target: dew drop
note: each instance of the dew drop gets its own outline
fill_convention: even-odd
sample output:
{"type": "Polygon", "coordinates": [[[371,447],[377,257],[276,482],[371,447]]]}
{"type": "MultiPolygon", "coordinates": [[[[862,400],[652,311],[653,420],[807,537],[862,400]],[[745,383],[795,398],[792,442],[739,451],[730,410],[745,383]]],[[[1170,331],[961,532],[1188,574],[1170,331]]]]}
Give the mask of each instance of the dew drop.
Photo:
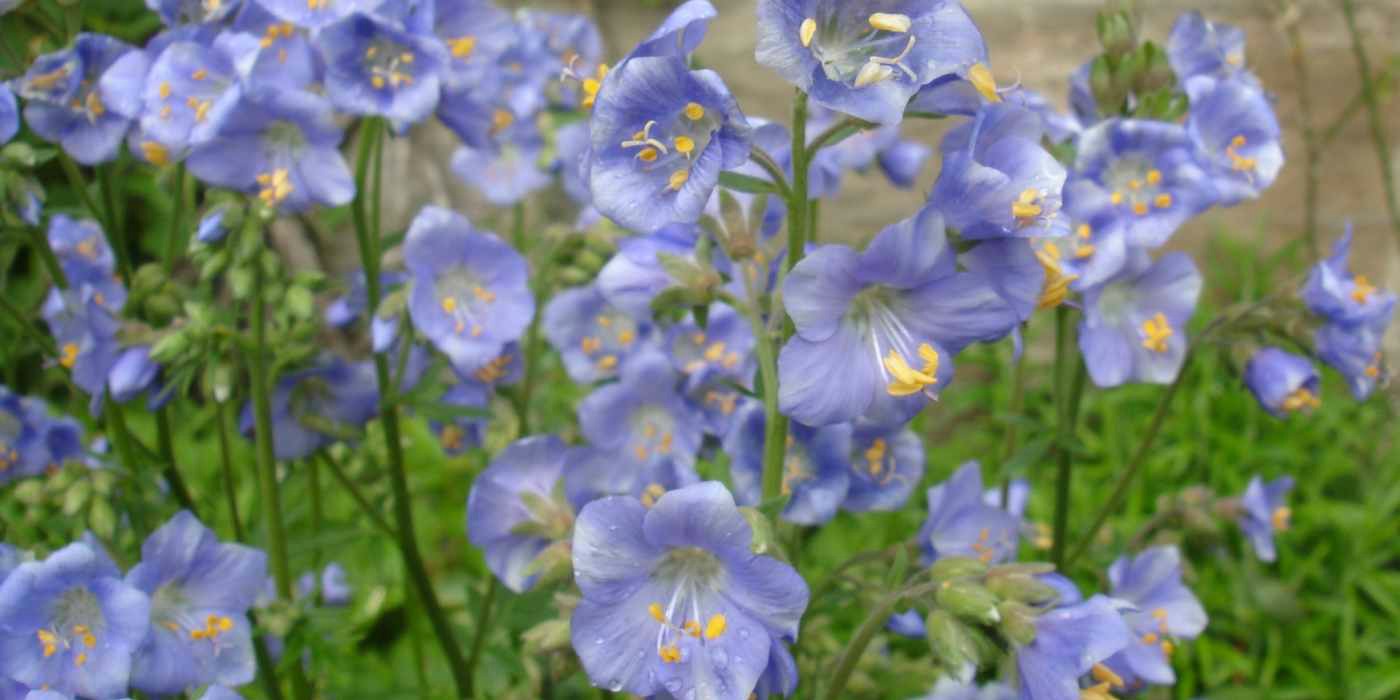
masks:
{"type": "Polygon", "coordinates": [[[600,637],[596,638],[595,639],[595,645],[600,645],[604,644],[604,639],[600,637]]]}
{"type": "Polygon", "coordinates": [[[682,687],[681,681],[677,679],[672,679],[665,681],[664,686],[668,691],[674,694],[679,692],[682,687]]]}
{"type": "Polygon", "coordinates": [[[750,635],[749,631],[745,628],[741,628],[738,634],[741,639],[748,639],[750,635]]]}
{"type": "Polygon", "coordinates": [[[621,679],[617,679],[615,678],[610,681],[608,685],[609,689],[613,692],[618,692],[622,689],[623,685],[621,679]]]}
{"type": "Polygon", "coordinates": [[[722,671],[728,667],[729,658],[726,652],[722,649],[714,649],[710,655],[713,666],[717,669],[722,671]]]}

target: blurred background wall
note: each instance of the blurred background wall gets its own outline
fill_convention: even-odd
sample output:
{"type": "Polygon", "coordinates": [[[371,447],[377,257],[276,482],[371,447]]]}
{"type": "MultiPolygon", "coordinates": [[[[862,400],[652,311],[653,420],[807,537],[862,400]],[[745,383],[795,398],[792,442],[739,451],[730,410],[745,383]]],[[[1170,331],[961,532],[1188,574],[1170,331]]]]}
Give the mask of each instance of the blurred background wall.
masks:
{"type": "MultiPolygon", "coordinates": [[[[1400,290],[1400,232],[1391,228],[1385,208],[1379,161],[1365,112],[1360,106],[1358,70],[1338,0],[1143,0],[1138,3],[1144,36],[1163,43],[1175,18],[1184,10],[1199,9],[1211,19],[1238,25],[1247,32],[1250,64],[1277,98],[1289,161],[1276,185],[1259,200],[1228,210],[1216,210],[1192,222],[1170,245],[1200,252],[1209,237],[1225,230],[1273,248],[1298,238],[1304,228],[1306,163],[1299,106],[1300,85],[1293,65],[1288,28],[1296,26],[1303,47],[1316,130],[1334,132],[1319,152],[1317,226],[1324,245],[1341,232],[1346,220],[1355,222],[1359,253],[1353,264],[1372,279],[1387,279],[1389,288],[1400,290]]],[[[962,0],[985,34],[999,83],[1020,81],[1064,108],[1069,73],[1097,52],[1093,18],[1104,0],[962,0]]],[[[787,121],[792,89],[775,74],[754,62],[755,0],[712,0],[720,12],[697,56],[700,63],[720,72],[747,114],[787,121]]],[[[840,199],[822,208],[822,237],[859,242],[917,210],[937,173],[937,162],[928,162],[916,190],[894,191],[879,174],[848,176],[840,199]]],[[[1381,74],[1382,116],[1390,143],[1388,157],[1400,172],[1400,108],[1395,89],[1400,73],[1400,0],[1357,0],[1358,23],[1375,73],[1381,74]]],[[[668,0],[500,0],[506,5],[587,13],[596,18],[613,60],[649,33],[676,3],[668,0]]],[[[452,151],[451,137],[428,133],[400,160],[407,176],[431,181],[433,191],[420,194],[475,208],[467,189],[453,180],[441,155],[452,151]],[[426,162],[437,162],[436,173],[426,162]]],[[[947,125],[942,122],[913,121],[906,123],[905,136],[936,145],[947,125]]]]}

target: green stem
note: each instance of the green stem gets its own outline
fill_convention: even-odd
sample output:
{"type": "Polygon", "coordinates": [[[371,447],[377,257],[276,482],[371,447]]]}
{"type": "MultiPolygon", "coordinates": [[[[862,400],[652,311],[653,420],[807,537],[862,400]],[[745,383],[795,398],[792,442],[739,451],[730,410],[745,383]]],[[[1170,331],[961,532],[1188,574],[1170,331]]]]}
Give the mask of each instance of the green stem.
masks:
{"type": "Polygon", "coordinates": [[[45,234],[38,227],[27,227],[37,254],[52,279],[54,284],[61,289],[66,289],[68,285],[66,276],[57,257],[50,246],[45,234]]]}
{"type": "Polygon", "coordinates": [[[750,152],[750,160],[761,167],[770,177],[784,199],[790,198],[789,185],[782,169],[772,157],[759,146],[753,145],[750,152]]]}
{"type": "MultiPolygon", "coordinates": [[[[532,282],[536,311],[528,327],[521,350],[523,361],[522,380],[518,390],[514,393],[519,435],[523,437],[531,432],[530,407],[538,374],[539,326],[542,315],[542,298],[548,286],[538,271],[532,282]]],[[[512,237],[519,252],[528,257],[524,207],[522,202],[514,207],[512,220],[512,237]]]]}
{"type": "Polygon", "coordinates": [[[221,467],[227,504],[235,539],[239,541],[246,541],[245,533],[240,515],[237,499],[237,484],[234,473],[232,455],[232,441],[230,435],[230,417],[228,413],[228,402],[218,402],[217,409],[218,432],[221,467]]]}
{"type": "Polygon", "coordinates": [[[323,531],[324,520],[319,469],[319,460],[311,459],[306,462],[311,512],[312,533],[316,543],[312,549],[313,568],[319,570],[321,566],[321,548],[319,544],[320,536],[323,531]]]}
{"type": "MultiPolygon", "coordinates": [[[[119,461],[128,473],[135,474],[140,461],[137,457],[133,438],[126,423],[122,406],[108,396],[104,403],[104,418],[106,422],[109,436],[114,447],[119,461]]],[[[141,522],[139,528],[140,532],[150,532],[149,523],[141,522]]],[[[144,520],[145,509],[140,509],[137,519],[144,520]]]]}
{"type": "MultiPolygon", "coordinates": [[[[266,304],[264,297],[264,265],[255,261],[254,301],[251,321],[254,332],[254,345],[251,384],[261,507],[266,531],[269,560],[279,598],[284,601],[292,601],[293,585],[287,550],[287,540],[277,480],[270,401],[271,379],[268,363],[266,304]]],[[[310,700],[311,688],[301,664],[294,663],[289,665],[294,698],[298,700],[310,700]]]]}
{"type": "Polygon", "coordinates": [[[185,165],[183,161],[176,168],[174,176],[174,188],[175,194],[174,209],[166,239],[163,260],[164,269],[167,275],[173,272],[178,249],[178,243],[181,233],[186,202],[185,192],[187,184],[185,165]]]}
{"type": "MultiPolygon", "coordinates": [[[[397,404],[389,393],[391,381],[387,358],[377,353],[374,358],[379,394],[379,418],[382,425],[388,458],[399,547],[406,568],[452,673],[459,698],[472,698],[473,681],[449,622],[438,600],[417,545],[410,493],[407,482],[397,404]]],[[[367,221],[365,207],[367,174],[370,160],[382,146],[383,123],[376,119],[365,123],[362,130],[357,169],[357,195],[351,206],[363,268],[367,283],[368,309],[377,309],[381,298],[379,271],[380,260],[377,216],[380,210],[380,190],[376,176],[374,190],[368,193],[374,221],[367,221]]]]}
{"type": "Polygon", "coordinates": [[[0,294],[0,308],[4,309],[20,327],[24,334],[29,336],[42,348],[43,354],[53,357],[57,357],[57,351],[53,339],[48,335],[44,334],[30,318],[30,316],[13,305],[7,295],[0,294]]]}
{"type": "Polygon", "coordinates": [[[99,207],[88,190],[88,185],[77,164],[64,152],[60,150],[57,159],[67,178],[71,187],[78,195],[84,206],[103,228],[106,235],[111,237],[110,224],[103,209],[99,207]]]}
{"type": "Polygon", "coordinates": [[[156,420],[158,447],[163,463],[163,475],[178,503],[185,509],[193,513],[197,510],[191,493],[179,470],[174,448],[172,432],[168,412],[168,406],[161,406],[156,412],[156,420]]]}
{"type": "Polygon", "coordinates": [[[488,580],[487,589],[479,606],[477,616],[474,622],[476,628],[467,662],[468,672],[474,676],[475,671],[483,651],[499,586],[497,579],[492,575],[488,580]]]}
{"type": "Polygon", "coordinates": [[[843,697],[845,687],[859,660],[873,638],[883,627],[894,610],[902,600],[921,596],[933,591],[939,584],[922,584],[889,594],[876,606],[862,623],[844,649],[831,676],[831,680],[823,696],[827,700],[837,700],[843,697]]]}
{"type": "Polygon", "coordinates": [[[319,453],[319,458],[325,462],[334,477],[351,496],[363,513],[390,539],[397,540],[398,536],[394,529],[383,517],[375,506],[368,499],[360,489],[336,461],[323,452],[319,453]]]}
{"type": "Polygon", "coordinates": [[[1391,154],[1385,130],[1385,122],[1381,113],[1375,78],[1372,73],[1369,56],[1364,48],[1356,20],[1354,0],[1340,0],[1362,84],[1362,92],[1368,116],[1372,139],[1379,162],[1384,195],[1391,226],[1398,242],[1400,242],[1400,203],[1397,199],[1397,192],[1391,154]]]}
{"type": "Polygon", "coordinates": [[[1057,413],[1056,454],[1058,464],[1054,512],[1052,560],[1058,568],[1063,569],[1071,498],[1073,455],[1070,448],[1073,441],[1078,403],[1083,384],[1082,379],[1077,376],[1072,379],[1070,372],[1079,373],[1079,360],[1072,346],[1072,319],[1069,307],[1062,305],[1056,309],[1056,351],[1054,373],[1054,399],[1057,413]]]}
{"type": "Polygon", "coordinates": [[[107,234],[110,246],[115,254],[118,269],[123,279],[130,282],[134,267],[132,250],[128,250],[124,227],[124,213],[118,209],[118,200],[112,174],[115,163],[97,167],[99,187],[107,214],[108,229],[107,234]]]}
{"type": "Polygon", "coordinates": [[[1176,378],[1161,396],[1146,433],[1125,469],[1120,474],[1118,480],[1108,500],[1100,510],[1092,525],[1065,560],[1065,564],[1071,564],[1085,553],[1109,518],[1120,508],[1127,495],[1128,489],[1145,461],[1160,432],[1173,399],[1183,383],[1195,354],[1194,348],[1188,351],[1176,378]]]}
{"type": "MultiPolygon", "coordinates": [[[[792,156],[793,178],[787,202],[788,238],[785,268],[789,272],[804,255],[807,232],[807,218],[809,214],[808,155],[806,136],[808,96],[799,89],[795,94],[792,122],[792,156]]],[[[782,479],[789,425],[789,421],[778,409],[778,391],[775,353],[770,345],[767,360],[772,366],[764,373],[765,441],[762,480],[764,502],[782,496],[782,479]]],[[[783,340],[790,338],[794,330],[790,317],[783,323],[783,340]]]]}
{"type": "Polygon", "coordinates": [[[1000,497],[1003,509],[1008,504],[1011,479],[1011,475],[1007,472],[1006,466],[1015,453],[1018,439],[1019,423],[1024,406],[1025,388],[1025,353],[1023,352],[1013,360],[1012,393],[1008,410],[1010,414],[1002,450],[1001,474],[1002,480],[1000,497]]]}

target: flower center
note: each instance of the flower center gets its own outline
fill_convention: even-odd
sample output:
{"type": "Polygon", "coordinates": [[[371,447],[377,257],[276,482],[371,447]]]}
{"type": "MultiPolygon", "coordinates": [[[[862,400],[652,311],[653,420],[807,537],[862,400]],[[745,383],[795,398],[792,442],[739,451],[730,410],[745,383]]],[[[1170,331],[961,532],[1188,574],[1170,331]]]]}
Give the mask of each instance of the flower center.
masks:
{"type": "Polygon", "coordinates": [[[1320,398],[1306,387],[1299,387],[1285,398],[1282,403],[1282,408],[1288,412],[1294,412],[1318,408],[1321,404],[1320,398]]]}
{"type": "Polygon", "coordinates": [[[378,91],[387,88],[396,89],[402,86],[411,86],[414,82],[414,77],[410,71],[416,57],[412,51],[393,42],[381,39],[377,40],[366,49],[364,57],[364,66],[370,76],[371,85],[378,91]]]}
{"type": "Polygon", "coordinates": [[[888,393],[892,396],[901,397],[922,393],[931,398],[937,398],[931,387],[937,384],[938,353],[930,343],[915,338],[892,307],[895,290],[877,285],[862,290],[852,301],[848,318],[859,325],[869,339],[888,393]],[[916,370],[909,362],[916,356],[921,362],[916,370]]]}
{"type": "Polygon", "coordinates": [[[700,103],[690,102],[663,123],[653,120],[646,122],[641,129],[620,144],[623,149],[637,149],[634,156],[639,167],[646,171],[658,170],[669,173],[668,191],[679,191],[688,181],[693,160],[709,146],[712,135],[720,123],[700,103]]]}
{"type": "Polygon", "coordinates": [[[72,652],[74,666],[81,669],[88,661],[90,652],[96,648],[98,636],[105,628],[105,622],[97,598],[84,587],[74,587],[63,593],[55,602],[50,612],[51,627],[37,629],[36,634],[37,642],[41,647],[44,658],[48,659],[56,654],[72,652]]]}
{"type": "Polygon", "coordinates": [[[580,349],[593,360],[599,371],[607,372],[616,369],[619,361],[619,356],[636,342],[637,330],[635,322],[619,314],[603,314],[596,316],[594,333],[581,338],[580,349]]]}
{"type": "Polygon", "coordinates": [[[1164,174],[1140,156],[1127,156],[1114,163],[1109,169],[1105,177],[1105,185],[1111,189],[1110,201],[1115,207],[1125,206],[1137,216],[1147,216],[1154,208],[1161,210],[1170,208],[1174,203],[1173,196],[1168,192],[1164,182],[1164,174]]]}
{"type": "Polygon", "coordinates": [[[1143,337],[1142,346],[1152,352],[1167,353],[1169,340],[1175,333],[1163,313],[1158,312],[1151,318],[1141,323],[1141,330],[1143,337]]]}
{"type": "Polygon", "coordinates": [[[728,621],[724,613],[704,610],[723,573],[723,566],[711,552],[695,547],[675,548],[666,554],[653,572],[653,578],[671,583],[674,589],[666,604],[656,600],[648,605],[648,613],[659,626],[656,641],[657,654],[664,663],[680,663],[686,658],[686,646],[697,643],[706,644],[720,638],[728,628],[728,621]]]}
{"type": "Polygon", "coordinates": [[[633,413],[631,418],[632,426],[632,454],[640,461],[644,462],[654,455],[668,456],[673,450],[675,421],[668,412],[656,406],[643,406],[633,413]]]}
{"type": "Polygon", "coordinates": [[[918,40],[910,31],[912,20],[907,14],[875,13],[868,16],[866,25],[856,25],[855,30],[843,24],[840,11],[828,9],[821,18],[807,17],[799,27],[799,38],[803,46],[810,50],[821,66],[828,79],[860,88],[892,80],[902,75],[912,82],[919,77],[905,62],[918,40]]]}
{"type": "Polygon", "coordinates": [[[458,334],[470,332],[472,337],[480,337],[484,332],[483,318],[489,306],[497,299],[495,293],[477,279],[471,271],[461,265],[446,272],[438,279],[436,286],[441,310],[454,321],[454,332],[458,334]]]}

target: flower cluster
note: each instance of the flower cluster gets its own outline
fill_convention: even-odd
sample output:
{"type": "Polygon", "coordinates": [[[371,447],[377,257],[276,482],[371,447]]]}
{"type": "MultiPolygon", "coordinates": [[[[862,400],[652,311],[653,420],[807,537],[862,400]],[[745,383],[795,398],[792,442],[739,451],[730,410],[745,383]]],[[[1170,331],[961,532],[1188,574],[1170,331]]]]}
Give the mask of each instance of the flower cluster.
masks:
{"type": "Polygon", "coordinates": [[[141,549],[141,561],[124,575],[91,534],[39,560],[20,563],[20,552],[0,544],[0,688],[5,698],[22,698],[29,689],[63,699],[78,697],[100,700],[126,697],[132,690],[169,696],[208,687],[208,697],[237,697],[227,689],[252,682],[256,672],[248,613],[266,577],[266,556],[261,552],[241,545],[224,543],[189,512],[181,512],[149,536],[141,549]]]}
{"type": "Polygon", "coordinates": [[[83,454],[81,429],[72,418],[52,416],[42,401],[34,398],[19,396],[0,384],[0,486],[21,479],[37,476],[49,470],[57,469],[67,461],[80,458],[83,454]]]}

